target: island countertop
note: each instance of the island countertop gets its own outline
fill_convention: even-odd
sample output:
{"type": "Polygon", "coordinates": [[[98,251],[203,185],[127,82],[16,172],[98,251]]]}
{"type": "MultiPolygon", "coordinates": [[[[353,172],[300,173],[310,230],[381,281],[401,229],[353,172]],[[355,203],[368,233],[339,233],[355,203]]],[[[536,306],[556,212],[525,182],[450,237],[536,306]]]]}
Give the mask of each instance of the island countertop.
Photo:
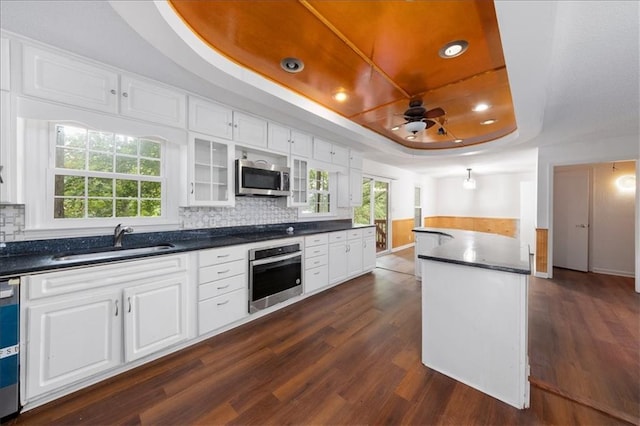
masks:
{"type": "Polygon", "coordinates": [[[500,235],[480,232],[453,229],[422,227],[412,229],[416,233],[425,233],[439,235],[447,240],[423,253],[417,253],[418,258],[438,261],[520,274],[531,274],[529,246],[523,244],[517,239],[500,235]]]}

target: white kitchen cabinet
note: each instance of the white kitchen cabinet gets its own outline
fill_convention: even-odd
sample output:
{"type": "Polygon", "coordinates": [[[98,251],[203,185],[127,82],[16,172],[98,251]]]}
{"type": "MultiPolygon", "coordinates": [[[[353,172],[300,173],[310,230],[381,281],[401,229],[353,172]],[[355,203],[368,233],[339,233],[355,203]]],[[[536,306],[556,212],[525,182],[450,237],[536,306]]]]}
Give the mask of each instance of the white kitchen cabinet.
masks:
{"type": "Polygon", "coordinates": [[[233,114],[233,139],[237,144],[257,147],[263,149],[267,148],[267,122],[263,119],[253,116],[235,111],[233,114]]]}
{"type": "Polygon", "coordinates": [[[333,284],[344,281],[348,276],[348,261],[346,253],[347,251],[347,231],[329,232],[329,245],[328,249],[329,271],[329,284],[333,284]]]}
{"type": "Polygon", "coordinates": [[[10,81],[10,44],[9,39],[4,38],[0,38],[0,90],[9,91],[11,86],[10,81]]]}
{"type": "Polygon", "coordinates": [[[105,112],[118,113],[118,100],[119,90],[117,73],[78,59],[57,54],[26,45],[23,46],[23,90],[25,94],[55,101],[105,112]]]}
{"type": "Polygon", "coordinates": [[[0,93],[0,183],[0,203],[17,203],[17,176],[16,145],[12,137],[13,127],[11,100],[11,94],[3,90],[0,93]]]}
{"type": "Polygon", "coordinates": [[[113,368],[121,364],[122,342],[122,320],[123,310],[119,290],[113,290],[96,294],[86,294],[57,301],[43,303],[27,308],[27,325],[26,359],[27,364],[26,397],[30,399],[113,368]]]}
{"type": "Polygon", "coordinates": [[[337,197],[338,207],[358,207],[362,205],[362,171],[357,169],[350,169],[348,173],[342,172],[338,173],[338,199],[337,197]]]}
{"type": "Polygon", "coordinates": [[[352,229],[347,232],[347,245],[346,249],[347,265],[347,273],[348,277],[359,275],[363,270],[363,252],[362,229],[352,229]]]}
{"type": "Polygon", "coordinates": [[[329,285],[328,274],[328,234],[324,233],[305,237],[305,279],[304,281],[305,293],[312,293],[329,285]]]}
{"type": "Polygon", "coordinates": [[[121,75],[120,110],[121,114],[126,116],[177,127],[185,127],[186,123],[186,96],[183,92],[163,86],[149,80],[137,78],[127,75],[121,75]]]}
{"type": "Polygon", "coordinates": [[[234,192],[233,165],[234,146],[230,142],[200,134],[190,133],[189,140],[188,173],[189,177],[188,200],[189,205],[198,206],[233,206],[235,202],[234,192]]]}
{"type": "Polygon", "coordinates": [[[314,138],[313,145],[313,158],[316,160],[334,164],[337,165],[347,167],[349,166],[349,150],[341,146],[316,138],[314,138]]]}
{"type": "Polygon", "coordinates": [[[289,198],[289,206],[293,207],[296,206],[303,206],[308,204],[308,161],[305,159],[294,157],[290,157],[290,166],[291,172],[290,176],[291,194],[289,198]]]}
{"type": "Polygon", "coordinates": [[[356,151],[350,150],[349,153],[349,165],[350,169],[355,169],[362,170],[363,166],[363,161],[362,154],[356,151]]]}
{"type": "Polygon", "coordinates": [[[128,362],[167,348],[188,338],[187,323],[188,289],[189,283],[187,254],[156,257],[52,272],[28,276],[23,279],[25,333],[24,340],[25,358],[21,359],[26,376],[25,394],[27,403],[63,388],[86,381],[99,374],[104,374],[128,362]]]}
{"type": "Polygon", "coordinates": [[[248,263],[247,256],[249,248],[245,245],[235,246],[199,251],[198,298],[198,333],[202,335],[239,320],[248,315],[247,268],[248,263]]]}
{"type": "Polygon", "coordinates": [[[123,301],[125,338],[124,343],[125,361],[129,362],[138,359],[179,342],[187,338],[186,322],[187,318],[186,305],[186,296],[188,277],[183,273],[174,275],[153,283],[145,285],[139,285],[124,289],[123,301]]]}
{"type": "Polygon", "coordinates": [[[233,137],[233,110],[223,105],[219,104],[195,97],[189,96],[189,129],[195,131],[214,136],[231,140],[233,137]]]}
{"type": "Polygon", "coordinates": [[[418,255],[427,253],[433,249],[441,244],[441,234],[436,233],[424,232],[414,232],[415,242],[415,251],[414,259],[415,265],[415,274],[419,279],[422,275],[421,263],[418,255]]]}
{"type": "Polygon", "coordinates": [[[362,243],[363,251],[363,259],[362,266],[363,272],[368,272],[375,269],[376,263],[376,252],[375,231],[375,227],[368,227],[363,229],[362,243]]]}
{"type": "Polygon", "coordinates": [[[268,149],[283,153],[305,158],[311,157],[312,153],[312,137],[304,133],[273,123],[269,123],[268,128],[268,149]]]}

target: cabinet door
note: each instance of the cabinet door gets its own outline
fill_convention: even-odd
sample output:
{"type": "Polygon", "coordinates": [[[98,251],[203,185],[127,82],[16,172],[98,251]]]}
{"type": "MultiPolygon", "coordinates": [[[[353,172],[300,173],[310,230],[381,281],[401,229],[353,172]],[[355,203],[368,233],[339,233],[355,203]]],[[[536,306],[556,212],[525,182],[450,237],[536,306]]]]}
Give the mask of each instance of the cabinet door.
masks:
{"type": "Polygon", "coordinates": [[[187,335],[186,326],[186,291],[188,283],[187,274],[176,274],[158,282],[126,288],[123,293],[123,300],[125,331],[125,361],[129,362],[150,354],[186,339],[187,335]]]}
{"type": "Polygon", "coordinates": [[[361,153],[354,151],[350,151],[349,166],[351,169],[355,169],[362,170],[363,165],[363,161],[361,153]]]}
{"type": "Polygon", "coordinates": [[[119,290],[81,297],[68,297],[65,301],[44,303],[32,306],[27,309],[26,376],[26,398],[30,399],[42,394],[110,369],[121,364],[122,332],[121,318],[123,314],[119,290]]]}
{"type": "Polygon", "coordinates": [[[233,206],[235,199],[233,192],[234,185],[233,174],[233,145],[204,136],[192,134],[189,139],[189,173],[190,177],[189,188],[189,204],[207,206],[233,206]]]}
{"type": "Polygon", "coordinates": [[[189,129],[210,135],[231,140],[233,136],[233,114],[232,110],[225,106],[194,97],[189,97],[189,129]]]}
{"type": "Polygon", "coordinates": [[[293,130],[291,130],[291,154],[297,156],[306,158],[310,158],[312,155],[312,136],[293,130]]]}
{"type": "Polygon", "coordinates": [[[0,91],[0,181],[0,203],[13,203],[17,202],[16,168],[15,153],[16,144],[11,136],[12,132],[11,108],[10,93],[5,91],[0,91]]]}
{"type": "Polygon", "coordinates": [[[362,171],[357,169],[350,169],[349,176],[349,202],[350,206],[361,207],[363,200],[363,188],[362,171]]]}
{"type": "Polygon", "coordinates": [[[305,271],[305,280],[304,285],[305,289],[305,293],[311,293],[315,291],[325,287],[329,284],[328,277],[328,265],[325,264],[314,268],[309,269],[305,271]]]}
{"type": "Polygon", "coordinates": [[[370,271],[374,269],[376,265],[376,252],[375,237],[372,236],[363,238],[363,267],[363,271],[370,271]]]}
{"type": "Polygon", "coordinates": [[[334,144],[332,147],[332,163],[338,165],[346,167],[350,166],[349,165],[349,149],[334,144]]]}
{"type": "Polygon", "coordinates": [[[28,46],[23,47],[23,92],[26,94],[74,105],[117,114],[118,75],[113,72],[106,70],[85,62],[51,53],[28,46]]]}
{"type": "Polygon", "coordinates": [[[342,242],[329,244],[329,283],[332,284],[343,281],[347,278],[347,272],[346,240],[342,242]]]}
{"type": "Polygon", "coordinates": [[[10,44],[8,39],[4,38],[0,38],[0,90],[10,91],[10,44]]]}
{"type": "Polygon", "coordinates": [[[285,154],[289,154],[291,145],[290,132],[288,128],[272,123],[268,123],[268,140],[267,145],[270,150],[277,151],[285,154]]]}
{"type": "Polygon", "coordinates": [[[267,122],[260,118],[244,114],[237,112],[233,112],[234,121],[233,136],[234,142],[244,145],[249,145],[263,148],[267,148],[267,141],[268,137],[267,132],[267,122]]]}
{"type": "Polygon", "coordinates": [[[167,88],[146,80],[138,79],[124,75],[121,78],[121,113],[127,116],[137,118],[162,124],[180,127],[184,127],[186,123],[186,95],[182,92],[167,88]]]}
{"type": "Polygon", "coordinates": [[[329,163],[333,162],[332,161],[332,144],[317,138],[314,138],[313,145],[313,157],[315,160],[322,161],[329,163]]]}
{"type": "Polygon", "coordinates": [[[362,239],[356,239],[347,241],[347,276],[353,276],[361,273],[363,269],[363,250],[362,239]]]}
{"type": "Polygon", "coordinates": [[[236,321],[248,315],[248,305],[247,288],[234,291],[199,302],[198,306],[199,334],[201,335],[236,321]]]}
{"type": "Polygon", "coordinates": [[[291,176],[290,181],[292,194],[290,198],[289,206],[303,206],[308,204],[308,165],[307,160],[291,157],[291,176]]]}

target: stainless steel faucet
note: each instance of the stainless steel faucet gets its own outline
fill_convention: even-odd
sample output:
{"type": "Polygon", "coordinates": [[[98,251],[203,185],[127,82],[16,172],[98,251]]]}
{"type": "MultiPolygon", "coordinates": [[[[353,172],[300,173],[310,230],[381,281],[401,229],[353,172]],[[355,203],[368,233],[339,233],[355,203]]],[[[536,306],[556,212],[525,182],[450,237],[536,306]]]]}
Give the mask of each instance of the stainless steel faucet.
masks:
{"type": "Polygon", "coordinates": [[[133,232],[133,228],[128,226],[122,228],[122,224],[118,224],[115,228],[114,233],[114,247],[118,248],[122,247],[122,243],[123,235],[126,233],[131,233],[133,232]]]}

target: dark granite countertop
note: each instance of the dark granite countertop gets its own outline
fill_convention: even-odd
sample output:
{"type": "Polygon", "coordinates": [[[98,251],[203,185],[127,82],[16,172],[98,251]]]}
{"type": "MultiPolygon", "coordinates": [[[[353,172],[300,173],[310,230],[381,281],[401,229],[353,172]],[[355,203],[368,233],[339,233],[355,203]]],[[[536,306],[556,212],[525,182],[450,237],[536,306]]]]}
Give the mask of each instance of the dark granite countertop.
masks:
{"type": "Polygon", "coordinates": [[[80,260],[53,260],[54,256],[61,256],[68,254],[88,253],[113,249],[113,235],[26,241],[6,243],[5,247],[0,248],[0,277],[9,277],[51,270],[106,263],[130,259],[177,253],[279,239],[299,237],[320,233],[344,230],[361,227],[368,227],[368,225],[352,225],[351,219],[323,221],[286,223],[282,224],[200,229],[144,233],[134,233],[125,235],[123,241],[123,249],[127,249],[162,244],[172,244],[171,248],[156,252],[140,254],[123,253],[123,255],[104,259],[80,260]],[[293,233],[286,233],[288,227],[294,227],[293,233]]]}
{"type": "Polygon", "coordinates": [[[451,237],[440,245],[423,254],[418,254],[419,258],[495,270],[527,275],[531,273],[530,258],[530,251],[528,246],[524,245],[517,239],[500,235],[488,233],[451,229],[419,227],[412,230],[418,233],[431,233],[451,237]]]}

